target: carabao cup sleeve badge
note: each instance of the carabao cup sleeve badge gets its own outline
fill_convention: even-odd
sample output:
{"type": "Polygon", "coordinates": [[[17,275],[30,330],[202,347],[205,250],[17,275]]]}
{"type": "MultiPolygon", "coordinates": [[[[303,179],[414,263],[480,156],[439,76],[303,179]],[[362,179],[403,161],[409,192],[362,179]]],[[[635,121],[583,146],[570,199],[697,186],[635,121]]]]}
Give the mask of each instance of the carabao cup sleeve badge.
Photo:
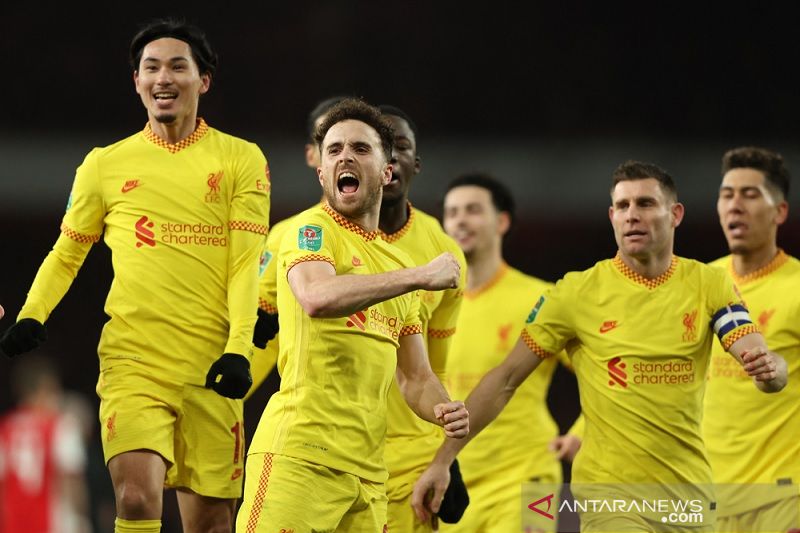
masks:
{"type": "Polygon", "coordinates": [[[298,248],[301,250],[306,250],[315,252],[321,250],[323,235],[323,230],[321,227],[313,225],[305,225],[299,229],[298,238],[298,248]]]}
{"type": "Polygon", "coordinates": [[[545,300],[544,296],[540,296],[540,297],[535,306],[532,310],[528,316],[526,320],[526,324],[530,324],[534,322],[536,317],[538,314],[545,300]]]}

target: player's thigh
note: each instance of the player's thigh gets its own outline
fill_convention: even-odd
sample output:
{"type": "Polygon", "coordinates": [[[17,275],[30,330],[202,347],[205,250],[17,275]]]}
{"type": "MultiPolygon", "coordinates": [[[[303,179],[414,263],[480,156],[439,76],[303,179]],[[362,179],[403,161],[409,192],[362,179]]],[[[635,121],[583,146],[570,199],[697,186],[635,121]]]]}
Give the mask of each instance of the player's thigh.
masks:
{"type": "MultiPolygon", "coordinates": [[[[387,527],[387,498],[384,484],[363,480],[358,480],[359,486],[359,494],[357,499],[351,507],[345,514],[335,531],[343,533],[349,532],[380,533],[393,530],[387,527]]],[[[399,532],[414,531],[405,529],[393,529],[399,532]]]]}
{"type": "Polygon", "coordinates": [[[177,418],[175,406],[179,401],[179,392],[177,388],[155,381],[136,368],[125,365],[116,365],[102,371],[98,379],[97,392],[100,399],[100,417],[102,444],[106,464],[113,457],[126,452],[138,450],[150,450],[160,455],[169,463],[174,462],[174,429],[177,418]]]}
{"type": "Polygon", "coordinates": [[[221,396],[211,389],[193,385],[185,385],[175,431],[175,461],[167,473],[167,485],[176,488],[187,488],[200,495],[224,499],[235,499],[241,496],[244,467],[244,449],[245,443],[242,400],[233,400],[221,396]]]}
{"type": "Polygon", "coordinates": [[[236,500],[215,498],[200,495],[187,490],[177,490],[177,499],[184,531],[232,531],[234,523],[236,500]]]}
{"type": "Polygon", "coordinates": [[[245,482],[244,499],[236,518],[236,531],[249,532],[274,532],[282,529],[296,533],[316,531],[335,531],[345,515],[359,496],[358,478],[323,466],[290,457],[268,453],[256,453],[247,456],[245,482]]]}
{"type": "Polygon", "coordinates": [[[715,532],[755,531],[767,533],[776,532],[785,532],[800,526],[800,499],[798,495],[766,504],[747,512],[725,516],[717,516],[715,524],[715,532]]]}

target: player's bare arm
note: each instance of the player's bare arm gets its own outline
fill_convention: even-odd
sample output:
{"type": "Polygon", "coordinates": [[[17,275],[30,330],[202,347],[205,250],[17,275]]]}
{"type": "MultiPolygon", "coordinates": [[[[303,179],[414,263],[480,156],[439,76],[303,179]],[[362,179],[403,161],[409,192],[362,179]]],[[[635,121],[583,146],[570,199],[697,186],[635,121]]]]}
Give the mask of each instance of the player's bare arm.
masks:
{"type": "Polygon", "coordinates": [[[759,390],[767,393],[778,392],[786,386],[788,378],[788,369],[786,361],[779,355],[768,350],[763,336],[759,333],[750,333],[737,340],[729,349],[729,353],[741,363],[744,369],[753,379],[754,383],[759,390]]]}
{"type": "Polygon", "coordinates": [[[299,303],[310,316],[316,318],[327,318],[344,317],[378,303],[415,290],[443,290],[457,287],[460,276],[460,267],[454,256],[447,251],[423,266],[369,275],[337,275],[333,266],[325,261],[307,261],[297,264],[288,271],[287,278],[290,286],[299,303]]]}
{"type": "Polygon", "coordinates": [[[396,375],[399,388],[411,409],[421,418],[437,425],[442,426],[447,437],[459,439],[466,437],[469,431],[468,411],[462,401],[452,401],[436,375],[432,371],[426,352],[423,340],[420,334],[402,336],[399,341],[400,345],[397,353],[398,363],[396,375]]]}
{"type": "Polygon", "coordinates": [[[449,482],[449,467],[461,449],[484,428],[500,414],[519,386],[540,364],[541,358],[532,352],[521,337],[504,361],[484,376],[466,400],[466,408],[470,415],[470,433],[466,438],[460,439],[449,438],[442,444],[432,462],[415,485],[411,502],[416,514],[421,521],[428,521],[432,513],[438,512],[442,498],[449,482]],[[427,497],[430,491],[434,492],[431,497],[427,497]]]}

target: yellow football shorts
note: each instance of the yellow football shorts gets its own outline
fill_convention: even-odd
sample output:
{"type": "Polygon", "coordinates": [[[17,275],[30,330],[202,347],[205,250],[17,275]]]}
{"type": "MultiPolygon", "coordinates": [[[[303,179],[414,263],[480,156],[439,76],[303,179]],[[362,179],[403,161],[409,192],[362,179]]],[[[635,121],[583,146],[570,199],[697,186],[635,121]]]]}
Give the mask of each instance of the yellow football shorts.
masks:
{"type": "Polygon", "coordinates": [[[385,533],[387,500],[383,483],[371,482],[353,475],[293,457],[268,453],[256,453],[247,455],[244,501],[237,516],[236,531],[240,533],[276,533],[283,531],[297,533],[324,532],[346,532],[385,533]]]}
{"type": "Polygon", "coordinates": [[[101,371],[96,390],[101,401],[100,412],[102,443],[106,463],[120,453],[137,450],[149,450],[159,454],[169,463],[165,485],[174,488],[187,488],[201,495],[220,498],[237,498],[241,496],[244,467],[244,438],[242,401],[225,398],[213,391],[196,385],[169,383],[129,365],[119,364],[101,371]]]}

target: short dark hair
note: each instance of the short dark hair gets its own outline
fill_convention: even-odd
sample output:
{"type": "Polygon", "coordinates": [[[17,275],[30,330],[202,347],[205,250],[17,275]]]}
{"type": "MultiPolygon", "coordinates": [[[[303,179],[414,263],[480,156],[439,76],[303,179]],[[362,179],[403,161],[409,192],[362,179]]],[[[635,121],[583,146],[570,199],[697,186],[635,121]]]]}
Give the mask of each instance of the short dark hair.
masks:
{"type": "Polygon", "coordinates": [[[52,359],[38,354],[34,354],[20,358],[11,371],[12,383],[12,388],[14,395],[18,401],[25,401],[33,395],[45,384],[49,381],[59,383],[60,379],[59,373],[52,359]]]}
{"type": "Polygon", "coordinates": [[[190,46],[193,57],[198,66],[200,73],[213,75],[217,69],[218,58],[202,30],[193,24],[180,19],[166,18],[160,18],[152,21],[144,25],[132,39],[129,52],[129,58],[131,66],[134,71],[138,70],[144,47],[149,43],[160,38],[174,38],[185,42],[190,46]]]}
{"type": "Polygon", "coordinates": [[[314,142],[314,137],[317,120],[328,112],[333,106],[346,99],[352,97],[344,96],[335,96],[324,99],[318,102],[315,106],[309,113],[307,117],[307,129],[308,137],[311,142],[314,142]]]}
{"type": "Polygon", "coordinates": [[[723,155],[721,172],[723,176],[730,170],[738,168],[749,168],[761,171],[765,176],[768,183],[774,191],[782,193],[784,199],[788,198],[790,181],[790,175],[783,158],[779,153],[760,147],[746,146],[730,149],[723,155]]]}
{"type": "Polygon", "coordinates": [[[386,104],[382,104],[377,106],[384,115],[390,115],[398,117],[406,121],[410,128],[414,134],[416,144],[418,145],[419,141],[419,131],[415,123],[408,114],[398,107],[386,104]]]}
{"type": "Polygon", "coordinates": [[[321,149],[324,138],[330,128],[337,123],[347,120],[355,120],[363,122],[374,129],[380,137],[381,145],[387,160],[391,160],[392,156],[394,133],[391,123],[383,116],[378,108],[367,103],[361,99],[351,98],[346,98],[332,107],[328,111],[325,119],[315,131],[314,141],[321,149]]]}
{"type": "Polygon", "coordinates": [[[495,208],[499,212],[504,212],[508,213],[510,221],[513,223],[515,216],[515,204],[513,196],[509,188],[490,174],[481,172],[474,172],[460,175],[449,183],[445,191],[445,195],[455,188],[465,186],[475,186],[485,189],[490,193],[492,202],[495,208]]]}
{"type": "Polygon", "coordinates": [[[612,174],[612,185],[610,191],[612,195],[617,184],[623,181],[627,181],[648,179],[652,178],[658,181],[663,192],[668,195],[675,201],[677,201],[677,189],[673,179],[665,170],[654,164],[632,160],[628,160],[617,167],[612,174]]]}

